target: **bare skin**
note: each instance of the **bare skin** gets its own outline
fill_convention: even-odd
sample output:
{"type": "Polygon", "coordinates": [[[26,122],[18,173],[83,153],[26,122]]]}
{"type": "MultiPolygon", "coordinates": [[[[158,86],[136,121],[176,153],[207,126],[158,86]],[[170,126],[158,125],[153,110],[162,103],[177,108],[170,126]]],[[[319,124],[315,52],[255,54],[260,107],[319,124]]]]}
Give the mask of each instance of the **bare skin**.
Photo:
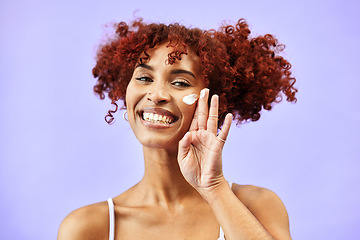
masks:
{"type": "MultiPolygon", "coordinates": [[[[219,235],[219,226],[223,228],[227,240],[244,239],[290,239],[288,216],[285,207],[277,195],[269,190],[249,185],[233,185],[232,190],[222,174],[222,149],[230,128],[232,116],[227,114],[223,127],[217,136],[217,119],[213,116],[218,114],[218,96],[214,95],[208,108],[209,89],[203,89],[204,97],[199,99],[196,105],[187,105],[182,102],[183,96],[196,93],[200,97],[200,90],[204,88],[201,78],[201,66],[195,54],[191,52],[173,65],[164,64],[168,53],[171,49],[167,49],[164,43],[148,51],[151,57],[145,66],[137,66],[128,87],[126,99],[129,121],[135,135],[143,146],[145,170],[142,180],[132,188],[113,199],[115,206],[115,239],[193,239],[202,240],[217,239],[219,235]],[[142,116],[145,111],[168,115],[173,121],[170,125],[144,120],[142,116]]],[[[68,215],[60,226],[58,240],[83,239],[109,239],[109,217],[107,201],[79,208],[68,215]]]]}

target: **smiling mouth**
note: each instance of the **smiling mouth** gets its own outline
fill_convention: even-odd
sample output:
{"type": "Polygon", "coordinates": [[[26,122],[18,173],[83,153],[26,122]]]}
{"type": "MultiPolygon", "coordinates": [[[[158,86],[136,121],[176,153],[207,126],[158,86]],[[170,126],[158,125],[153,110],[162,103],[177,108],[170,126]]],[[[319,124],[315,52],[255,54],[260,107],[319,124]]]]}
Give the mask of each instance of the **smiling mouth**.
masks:
{"type": "Polygon", "coordinates": [[[177,121],[179,119],[175,116],[174,116],[167,111],[165,110],[160,110],[162,111],[157,110],[153,110],[149,111],[144,110],[140,112],[140,116],[144,121],[154,123],[165,125],[170,125],[177,121]]]}

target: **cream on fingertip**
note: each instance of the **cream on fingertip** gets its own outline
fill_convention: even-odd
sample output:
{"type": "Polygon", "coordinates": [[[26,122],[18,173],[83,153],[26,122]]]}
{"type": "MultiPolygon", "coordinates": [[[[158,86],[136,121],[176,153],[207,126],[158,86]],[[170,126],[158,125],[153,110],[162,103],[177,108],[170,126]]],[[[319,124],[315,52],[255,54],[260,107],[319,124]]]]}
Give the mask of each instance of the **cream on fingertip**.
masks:
{"type": "Polygon", "coordinates": [[[194,104],[197,100],[197,95],[195,94],[191,94],[183,97],[183,102],[188,105],[190,105],[194,104]]]}
{"type": "Polygon", "coordinates": [[[205,88],[201,90],[200,93],[200,98],[204,98],[205,96],[205,91],[206,89],[205,88]]]}

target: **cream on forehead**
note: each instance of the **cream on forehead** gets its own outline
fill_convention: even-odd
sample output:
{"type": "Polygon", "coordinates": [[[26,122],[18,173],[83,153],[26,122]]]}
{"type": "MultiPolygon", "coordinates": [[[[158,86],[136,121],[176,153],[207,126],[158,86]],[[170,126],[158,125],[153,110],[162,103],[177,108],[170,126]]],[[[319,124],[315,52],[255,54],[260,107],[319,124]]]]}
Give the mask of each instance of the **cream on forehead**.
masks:
{"type": "Polygon", "coordinates": [[[195,94],[189,94],[191,95],[184,96],[183,101],[185,104],[190,105],[194,104],[195,103],[197,99],[197,95],[195,94]]]}

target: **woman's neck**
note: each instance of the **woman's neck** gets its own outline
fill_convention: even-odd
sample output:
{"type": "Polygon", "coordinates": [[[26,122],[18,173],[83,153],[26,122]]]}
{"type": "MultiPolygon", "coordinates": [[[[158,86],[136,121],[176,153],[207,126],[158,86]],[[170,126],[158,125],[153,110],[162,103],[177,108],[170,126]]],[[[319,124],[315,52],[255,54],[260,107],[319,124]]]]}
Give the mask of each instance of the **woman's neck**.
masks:
{"type": "Polygon", "coordinates": [[[200,196],[196,191],[184,178],[180,170],[177,160],[177,151],[173,151],[143,147],[145,166],[145,172],[143,178],[138,185],[138,186],[144,194],[148,200],[152,201],[156,204],[160,204],[170,208],[173,205],[177,205],[187,198],[192,197],[198,197],[200,196]]]}

